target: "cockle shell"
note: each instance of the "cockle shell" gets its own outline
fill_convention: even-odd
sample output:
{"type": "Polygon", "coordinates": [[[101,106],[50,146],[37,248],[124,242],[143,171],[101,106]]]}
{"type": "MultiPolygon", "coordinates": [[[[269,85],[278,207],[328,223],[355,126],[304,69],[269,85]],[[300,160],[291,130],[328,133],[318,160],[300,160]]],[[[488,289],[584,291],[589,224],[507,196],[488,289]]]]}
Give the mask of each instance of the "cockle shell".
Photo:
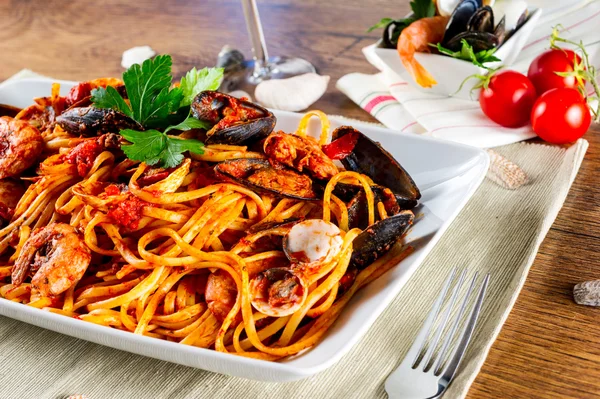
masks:
{"type": "Polygon", "coordinates": [[[517,165],[493,150],[487,150],[490,157],[490,165],[487,173],[487,177],[494,182],[504,188],[514,190],[520,187],[528,182],[528,178],[524,171],[517,165]]]}
{"type": "Polygon", "coordinates": [[[290,111],[300,111],[306,109],[319,99],[326,92],[330,76],[323,76],[313,73],[305,74],[285,79],[276,79],[264,81],[257,85],[255,92],[255,98],[259,103],[268,108],[290,111]]]}
{"type": "Polygon", "coordinates": [[[122,57],[121,63],[122,67],[127,69],[136,64],[142,64],[145,60],[153,57],[156,53],[151,47],[147,46],[137,46],[124,51],[122,57]]]}
{"type": "Polygon", "coordinates": [[[575,286],[573,292],[575,302],[578,304],[590,306],[600,306],[600,280],[594,280],[580,283],[575,286]]]}

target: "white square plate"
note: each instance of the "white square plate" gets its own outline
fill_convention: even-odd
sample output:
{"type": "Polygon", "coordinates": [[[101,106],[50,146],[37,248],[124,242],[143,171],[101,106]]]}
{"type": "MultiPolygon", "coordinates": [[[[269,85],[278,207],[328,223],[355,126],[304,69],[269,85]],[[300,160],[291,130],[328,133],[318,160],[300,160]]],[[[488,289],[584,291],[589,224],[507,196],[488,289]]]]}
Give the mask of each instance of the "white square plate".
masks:
{"type": "MultiPolygon", "coordinates": [[[[407,242],[413,242],[415,251],[399,265],[357,293],[324,339],[313,348],[301,354],[280,362],[267,362],[174,343],[138,335],[43,311],[0,298],[0,314],[5,316],[71,336],[134,353],[206,370],[263,381],[281,382],[301,379],[322,371],[334,364],[362,337],[378,316],[394,298],[482,182],[489,164],[489,158],[485,152],[476,148],[434,139],[398,133],[363,123],[353,123],[354,127],[381,143],[408,171],[421,189],[423,195],[418,213],[422,214],[407,237],[407,242]]],[[[46,79],[28,79],[0,84],[0,103],[23,107],[32,103],[32,97],[49,96],[51,81],[46,79]]],[[[275,111],[278,120],[276,128],[289,132],[294,132],[302,115],[294,113],[275,111]]],[[[341,120],[331,118],[332,129],[345,123],[341,120]]],[[[73,82],[61,82],[64,94],[73,82]]],[[[315,132],[318,126],[316,119],[311,127],[315,132]]]]}

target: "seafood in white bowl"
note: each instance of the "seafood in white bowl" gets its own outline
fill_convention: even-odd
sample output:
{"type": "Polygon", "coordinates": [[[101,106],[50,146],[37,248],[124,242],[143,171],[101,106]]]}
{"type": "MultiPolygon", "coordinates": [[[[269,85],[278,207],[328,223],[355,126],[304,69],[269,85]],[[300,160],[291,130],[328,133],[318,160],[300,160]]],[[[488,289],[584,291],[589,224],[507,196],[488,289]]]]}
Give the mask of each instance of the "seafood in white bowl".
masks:
{"type": "Polygon", "coordinates": [[[486,75],[490,70],[501,65],[508,66],[515,62],[520,52],[526,43],[542,13],[541,8],[529,8],[525,2],[520,0],[502,0],[482,2],[481,0],[441,0],[437,2],[438,16],[420,19],[405,27],[395,43],[393,20],[384,30],[384,37],[377,43],[367,47],[363,51],[368,59],[385,69],[394,73],[417,89],[432,94],[457,97],[463,99],[478,100],[478,91],[473,89],[479,80],[467,78],[477,75],[486,75]],[[484,62],[482,66],[467,60],[445,55],[434,49],[437,44],[450,52],[460,53],[464,41],[476,52],[487,51],[498,60],[491,62],[484,62]],[[451,15],[447,14],[456,2],[451,15]]]}

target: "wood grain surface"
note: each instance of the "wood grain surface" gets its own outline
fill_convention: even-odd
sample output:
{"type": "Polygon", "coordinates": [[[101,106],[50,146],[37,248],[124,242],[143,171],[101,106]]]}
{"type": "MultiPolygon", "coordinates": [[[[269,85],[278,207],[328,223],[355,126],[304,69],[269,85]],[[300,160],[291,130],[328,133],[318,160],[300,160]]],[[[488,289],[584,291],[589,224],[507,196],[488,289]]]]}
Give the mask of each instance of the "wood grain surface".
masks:
{"type": "MultiPolygon", "coordinates": [[[[581,281],[600,278],[597,255],[600,250],[600,188],[597,183],[600,170],[600,128],[596,126],[585,136],[590,142],[589,151],[564,207],[542,246],[523,290],[470,393],[469,398],[590,398],[600,396],[600,309],[578,306],[572,300],[572,286],[581,281]]],[[[56,78],[78,80],[121,75],[120,59],[123,50],[138,45],[149,45],[159,52],[173,55],[177,77],[193,66],[214,65],[218,51],[226,44],[234,45],[249,56],[250,52],[240,1],[230,0],[177,0],[129,1],[125,0],[73,1],[0,0],[0,81],[25,68],[56,78]]],[[[381,0],[258,0],[271,55],[301,56],[313,62],[321,73],[332,77],[328,93],[314,106],[329,113],[373,121],[370,116],[334,88],[336,80],[348,72],[377,72],[364,59],[360,50],[378,38],[379,32],[367,34],[365,29],[385,16],[400,17],[408,12],[408,0],[385,1],[381,0]]]]}

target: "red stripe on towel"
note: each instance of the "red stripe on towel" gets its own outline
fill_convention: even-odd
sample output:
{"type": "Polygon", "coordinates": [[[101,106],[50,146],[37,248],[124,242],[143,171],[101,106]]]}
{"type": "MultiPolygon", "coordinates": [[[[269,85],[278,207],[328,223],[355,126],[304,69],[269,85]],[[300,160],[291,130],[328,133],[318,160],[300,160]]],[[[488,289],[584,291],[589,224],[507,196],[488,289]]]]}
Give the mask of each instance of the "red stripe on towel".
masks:
{"type": "Polygon", "coordinates": [[[394,97],[390,95],[381,95],[383,96],[379,96],[375,97],[368,102],[364,107],[365,110],[370,113],[374,108],[376,106],[383,102],[390,101],[396,101],[394,97]]]}

